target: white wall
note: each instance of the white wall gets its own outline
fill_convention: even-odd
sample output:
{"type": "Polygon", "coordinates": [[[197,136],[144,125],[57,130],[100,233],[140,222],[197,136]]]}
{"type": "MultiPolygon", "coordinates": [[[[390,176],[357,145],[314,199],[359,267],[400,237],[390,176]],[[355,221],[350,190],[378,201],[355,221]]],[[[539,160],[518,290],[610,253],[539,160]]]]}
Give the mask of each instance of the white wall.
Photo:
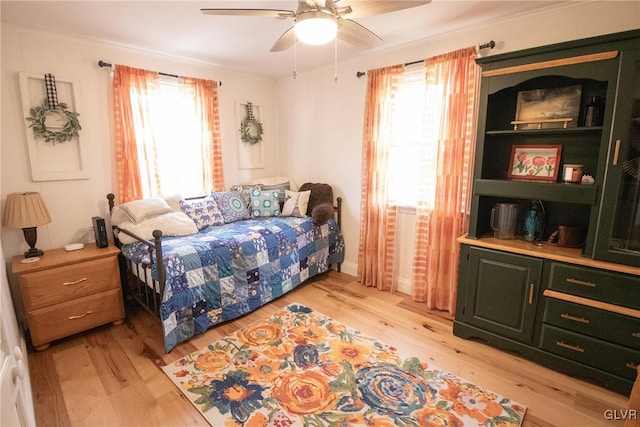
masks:
{"type": "MultiPolygon", "coordinates": [[[[337,83],[333,82],[334,69],[330,67],[299,75],[297,79],[281,78],[277,84],[278,125],[282,174],[295,176],[298,181],[324,181],[333,184],[336,193],[344,198],[343,228],[346,244],[346,259],[342,270],[355,275],[357,267],[361,184],[361,154],[366,78],[356,78],[356,72],[418,60],[492,40],[498,44],[491,54],[496,54],[571,40],[640,28],[640,2],[634,1],[618,2],[604,1],[600,2],[578,2],[503,21],[466,29],[465,31],[416,43],[339,65],[337,83]]],[[[399,278],[400,290],[408,293],[411,270],[410,266],[414,232],[412,213],[401,212],[399,228],[400,257],[399,278]]]]}
{"type": "MultiPolygon", "coordinates": [[[[578,2],[532,14],[392,49],[373,55],[364,52],[361,59],[339,64],[337,84],[333,80],[333,66],[276,81],[255,76],[233,73],[206,65],[100,43],[3,26],[2,31],[1,198],[14,191],[38,191],[42,193],[52,215],[52,224],[38,228],[38,247],[45,250],[62,246],[78,239],[79,231],[91,226],[90,218],[95,215],[107,216],[105,194],[115,190],[109,95],[109,71],[96,66],[99,59],[174,74],[221,80],[220,98],[225,179],[227,186],[259,177],[277,175],[289,175],[299,184],[309,181],[332,183],[336,195],[344,197],[343,220],[347,251],[344,272],[356,273],[359,230],[361,171],[361,151],[366,78],[356,79],[355,72],[425,58],[494,39],[498,44],[493,54],[637,28],[640,21],[640,2],[632,1],[620,2],[602,1],[598,2],[578,2]],[[90,147],[91,180],[32,182],[30,175],[17,75],[21,71],[33,73],[51,73],[80,81],[82,143],[90,147]],[[238,170],[236,161],[237,127],[234,108],[235,101],[251,101],[261,106],[267,168],[250,170],[238,170]]],[[[410,270],[406,264],[410,257],[413,231],[412,214],[401,213],[400,242],[402,246],[400,282],[407,285],[410,270]]],[[[6,259],[27,249],[21,231],[4,229],[2,239],[6,259]]]]}
{"type": "MultiPolygon", "coordinates": [[[[106,193],[115,192],[112,116],[110,100],[110,71],[97,65],[98,60],[167,73],[223,81],[219,94],[225,180],[226,187],[258,177],[275,175],[279,168],[276,121],[275,82],[271,79],[229,72],[205,65],[94,42],[2,26],[2,87],[1,174],[2,179],[1,196],[3,203],[8,192],[37,191],[42,194],[52,217],[52,223],[38,228],[37,247],[44,250],[60,247],[77,240],[82,230],[91,227],[91,216],[108,216],[106,193]],[[80,100],[81,144],[89,148],[89,168],[92,178],[85,180],[35,182],[31,180],[18,78],[18,72],[48,73],[80,81],[79,95],[80,100]],[[239,170],[236,159],[239,122],[235,116],[235,101],[245,102],[250,101],[261,106],[266,159],[266,167],[262,169],[239,170]]],[[[21,230],[3,229],[2,245],[7,259],[28,249],[21,230]]]]}

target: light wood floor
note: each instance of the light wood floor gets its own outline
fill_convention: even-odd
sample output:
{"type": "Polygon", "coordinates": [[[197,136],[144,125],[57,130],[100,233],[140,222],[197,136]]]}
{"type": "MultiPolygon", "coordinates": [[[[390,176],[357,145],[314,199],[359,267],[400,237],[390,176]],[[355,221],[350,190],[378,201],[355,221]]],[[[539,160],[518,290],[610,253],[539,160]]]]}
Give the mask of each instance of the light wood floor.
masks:
{"type": "Polygon", "coordinates": [[[309,281],[288,294],[266,306],[237,320],[215,327],[206,333],[178,346],[169,354],[164,353],[160,322],[141,309],[130,308],[126,324],[118,326],[108,325],[54,343],[47,351],[29,353],[29,363],[38,426],[185,426],[206,424],[200,414],[161,371],[160,367],[200,348],[243,326],[269,315],[291,302],[302,303],[396,347],[405,354],[414,355],[429,363],[457,374],[527,406],[524,426],[589,426],[622,424],[605,420],[604,411],[626,408],[627,397],[577,379],[572,378],[478,342],[460,339],[452,334],[452,319],[440,313],[429,313],[421,304],[413,303],[406,295],[385,293],[359,285],[352,276],[333,271],[309,281]]]}

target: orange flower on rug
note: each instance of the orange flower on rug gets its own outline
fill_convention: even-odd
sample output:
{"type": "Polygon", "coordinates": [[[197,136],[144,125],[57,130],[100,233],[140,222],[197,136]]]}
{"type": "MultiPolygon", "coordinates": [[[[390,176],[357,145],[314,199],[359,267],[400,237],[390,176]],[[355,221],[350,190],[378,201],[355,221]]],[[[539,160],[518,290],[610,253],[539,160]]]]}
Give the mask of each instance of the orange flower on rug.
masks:
{"type": "Polygon", "coordinates": [[[300,304],[291,304],[265,320],[259,321],[163,368],[165,372],[212,425],[217,427],[248,426],[390,426],[519,426],[527,409],[522,405],[413,357],[401,358],[396,349],[300,304]]]}

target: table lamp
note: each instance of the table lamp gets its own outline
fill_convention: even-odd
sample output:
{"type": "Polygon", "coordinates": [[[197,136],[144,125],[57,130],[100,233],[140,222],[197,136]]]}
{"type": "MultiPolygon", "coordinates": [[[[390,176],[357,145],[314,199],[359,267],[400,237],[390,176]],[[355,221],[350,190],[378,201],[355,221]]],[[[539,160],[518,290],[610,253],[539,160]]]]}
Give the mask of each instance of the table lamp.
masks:
{"type": "Polygon", "coordinates": [[[37,227],[51,222],[51,218],[47,208],[39,192],[24,192],[22,193],[12,193],[7,196],[3,218],[3,226],[10,228],[22,228],[25,239],[30,249],[24,253],[26,259],[27,258],[42,256],[43,252],[35,247],[37,239],[37,227]]]}

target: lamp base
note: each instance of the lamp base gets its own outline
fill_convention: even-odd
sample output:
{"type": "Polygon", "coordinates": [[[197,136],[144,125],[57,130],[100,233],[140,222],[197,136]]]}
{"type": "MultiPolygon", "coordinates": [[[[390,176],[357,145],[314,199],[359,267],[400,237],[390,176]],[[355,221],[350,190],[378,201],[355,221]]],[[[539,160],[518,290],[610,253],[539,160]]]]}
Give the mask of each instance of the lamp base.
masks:
{"type": "Polygon", "coordinates": [[[27,258],[42,256],[44,251],[38,249],[35,247],[37,239],[37,227],[27,227],[22,229],[26,241],[30,248],[29,250],[24,253],[26,259],[27,258]]]}
{"type": "Polygon", "coordinates": [[[43,256],[43,251],[36,248],[30,248],[29,250],[24,253],[25,258],[29,258],[43,256]]]}

